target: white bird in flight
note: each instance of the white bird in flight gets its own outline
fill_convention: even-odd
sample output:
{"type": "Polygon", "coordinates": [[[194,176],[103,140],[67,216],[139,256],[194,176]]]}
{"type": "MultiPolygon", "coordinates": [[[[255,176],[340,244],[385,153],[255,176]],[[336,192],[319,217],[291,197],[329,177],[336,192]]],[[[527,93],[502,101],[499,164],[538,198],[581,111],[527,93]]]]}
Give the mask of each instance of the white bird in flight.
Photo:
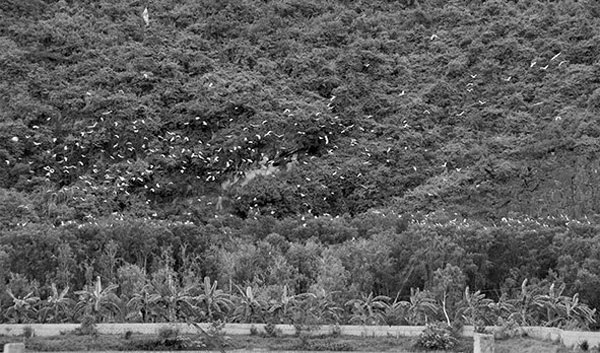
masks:
{"type": "Polygon", "coordinates": [[[144,21],[146,26],[149,26],[149,15],[147,7],[143,10],[142,17],[144,21]]]}

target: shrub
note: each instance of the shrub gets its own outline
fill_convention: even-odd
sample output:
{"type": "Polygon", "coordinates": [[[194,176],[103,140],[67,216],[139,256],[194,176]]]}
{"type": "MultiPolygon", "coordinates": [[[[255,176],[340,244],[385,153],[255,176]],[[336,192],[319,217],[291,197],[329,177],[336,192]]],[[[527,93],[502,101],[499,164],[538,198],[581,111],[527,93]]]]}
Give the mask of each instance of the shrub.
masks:
{"type": "Polygon", "coordinates": [[[578,344],[579,348],[583,351],[588,351],[589,349],[589,344],[587,340],[585,340],[583,341],[578,344]]]}
{"type": "Polygon", "coordinates": [[[339,342],[335,340],[331,339],[318,339],[310,340],[308,335],[302,335],[299,346],[297,348],[301,350],[314,351],[353,351],[357,349],[351,343],[347,342],[339,342]]]}
{"type": "Polygon", "coordinates": [[[256,326],[252,325],[250,328],[250,334],[251,336],[255,336],[258,335],[258,328],[257,330],[256,326]]]}
{"type": "Polygon", "coordinates": [[[518,324],[513,318],[506,319],[506,320],[500,317],[498,321],[496,326],[499,327],[494,331],[494,336],[496,340],[502,340],[522,336],[523,334],[521,327],[518,324]]]}
{"type": "Polygon", "coordinates": [[[307,324],[297,322],[293,324],[295,331],[295,336],[298,337],[303,338],[303,336],[310,336],[314,335],[314,331],[319,330],[321,326],[322,325],[314,324],[307,324]]]}
{"type": "Polygon", "coordinates": [[[310,347],[316,350],[335,351],[352,351],[356,350],[354,346],[351,343],[347,342],[342,342],[328,341],[327,343],[322,346],[320,346],[310,347]]]}
{"type": "MultiPolygon", "coordinates": [[[[170,350],[179,350],[194,349],[198,342],[193,341],[188,337],[174,337],[165,339],[161,342],[161,346],[170,350]]],[[[200,343],[202,348],[204,343],[200,343]]]]}
{"type": "Polygon", "coordinates": [[[178,328],[170,326],[164,326],[160,328],[158,332],[158,336],[161,340],[165,341],[169,339],[176,338],[179,334],[179,332],[178,328]]]}
{"type": "Polygon", "coordinates": [[[416,344],[419,347],[427,349],[436,350],[447,350],[451,349],[455,347],[458,341],[452,334],[452,332],[447,328],[441,325],[428,325],[422,333],[420,334],[416,344]]]}
{"type": "Polygon", "coordinates": [[[23,329],[23,336],[27,338],[30,338],[35,336],[35,330],[30,326],[25,326],[23,329]]]}
{"type": "Polygon", "coordinates": [[[212,322],[207,331],[208,334],[212,336],[223,336],[224,334],[223,330],[225,326],[225,322],[224,322],[220,320],[217,320],[212,322]]]}
{"type": "Polygon", "coordinates": [[[158,340],[150,342],[148,342],[146,346],[139,348],[146,350],[179,350],[202,349],[207,348],[203,341],[193,340],[190,337],[180,336],[179,328],[172,326],[162,326],[158,332],[158,340]]]}
{"type": "Polygon", "coordinates": [[[77,335],[92,335],[94,336],[98,334],[95,317],[92,315],[84,315],[81,319],[81,323],[80,327],[79,327],[74,330],[74,334],[77,335]]]}
{"type": "Polygon", "coordinates": [[[265,334],[269,337],[276,337],[280,335],[281,333],[281,329],[278,329],[275,324],[271,323],[269,323],[264,326],[265,334]]]}
{"type": "Polygon", "coordinates": [[[334,324],[336,325],[331,325],[331,336],[333,337],[337,337],[341,336],[341,328],[339,324],[334,324]]]}
{"type": "Polygon", "coordinates": [[[206,331],[203,330],[196,324],[193,325],[200,330],[203,334],[204,338],[204,344],[207,348],[211,349],[215,349],[220,351],[224,351],[225,347],[230,344],[230,337],[226,336],[225,335],[223,330],[225,326],[225,323],[219,320],[213,321],[206,331]]]}
{"type": "Polygon", "coordinates": [[[178,337],[174,337],[162,339],[142,340],[131,340],[128,349],[134,350],[153,351],[159,350],[162,351],[197,350],[206,350],[206,345],[201,341],[197,340],[193,340],[189,337],[185,336],[180,336],[178,337]]]}
{"type": "Polygon", "coordinates": [[[131,330],[127,330],[124,334],[124,338],[125,340],[129,340],[131,337],[133,333],[131,330]]]}

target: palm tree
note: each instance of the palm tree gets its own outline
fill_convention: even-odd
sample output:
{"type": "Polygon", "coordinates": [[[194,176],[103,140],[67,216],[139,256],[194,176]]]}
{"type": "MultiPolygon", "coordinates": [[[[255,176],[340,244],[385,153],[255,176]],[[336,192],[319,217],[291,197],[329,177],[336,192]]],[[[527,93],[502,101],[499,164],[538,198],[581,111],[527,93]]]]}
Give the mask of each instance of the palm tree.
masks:
{"type": "Polygon", "coordinates": [[[59,323],[68,321],[71,315],[71,310],[75,303],[73,299],[67,297],[70,288],[67,285],[59,294],[56,284],[52,282],[51,286],[52,294],[46,299],[38,313],[39,321],[59,323]]]}
{"type": "Polygon", "coordinates": [[[33,291],[29,293],[22,298],[18,298],[13,294],[10,288],[6,290],[11,298],[13,303],[10,307],[6,309],[5,316],[8,319],[9,323],[25,323],[31,321],[30,315],[36,312],[34,305],[41,299],[38,297],[33,295],[33,291]]]}
{"type": "Polygon", "coordinates": [[[81,313],[85,315],[90,315],[97,320],[103,318],[103,316],[112,317],[120,312],[120,306],[118,305],[119,297],[113,292],[119,286],[115,284],[111,284],[105,288],[102,288],[100,276],[98,276],[94,287],[88,286],[83,290],[77,291],[74,293],[80,297],[75,309],[76,313],[81,313]]]}
{"type": "Polygon", "coordinates": [[[197,302],[202,314],[211,321],[219,319],[226,315],[227,312],[230,311],[233,305],[229,295],[217,288],[217,281],[215,281],[211,284],[210,277],[206,276],[201,287],[202,291],[199,295],[194,298],[197,302]]]}

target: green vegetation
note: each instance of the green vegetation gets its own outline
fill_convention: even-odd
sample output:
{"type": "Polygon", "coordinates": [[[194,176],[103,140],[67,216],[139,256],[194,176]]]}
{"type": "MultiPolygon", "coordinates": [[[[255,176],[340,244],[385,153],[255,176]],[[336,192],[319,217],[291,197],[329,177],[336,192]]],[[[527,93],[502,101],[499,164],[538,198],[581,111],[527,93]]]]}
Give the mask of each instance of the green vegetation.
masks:
{"type": "MultiPolygon", "coordinates": [[[[188,350],[209,350],[216,351],[217,347],[212,346],[210,341],[196,335],[175,333],[168,336],[154,335],[143,335],[134,333],[128,336],[118,335],[78,336],[69,334],[53,337],[33,337],[24,339],[28,350],[37,351],[69,351],[106,350],[121,351],[142,350],[147,351],[160,350],[165,351],[188,350]]],[[[226,351],[233,350],[257,350],[288,351],[292,350],[305,351],[334,351],[390,352],[422,350],[416,345],[416,339],[408,337],[367,337],[345,336],[333,337],[327,336],[305,337],[284,336],[280,337],[265,337],[238,335],[229,336],[225,347],[226,351]]],[[[471,352],[473,344],[471,338],[462,338],[457,341],[454,351],[461,352],[471,352]]],[[[0,344],[14,342],[15,338],[0,336],[0,344]]]]}
{"type": "Polygon", "coordinates": [[[434,326],[428,326],[424,331],[419,337],[417,341],[417,346],[430,350],[450,350],[454,348],[458,342],[458,341],[452,334],[449,330],[442,328],[434,326]]]}
{"type": "Polygon", "coordinates": [[[600,283],[599,157],[600,67],[600,4],[596,1],[475,1],[297,0],[157,0],[148,4],[148,25],[142,17],[144,3],[115,0],[10,0],[0,3],[0,303],[3,323],[81,322],[91,329],[97,322],[254,322],[295,324],[300,333],[314,325],[347,324],[422,324],[442,321],[446,326],[503,324],[596,328],[600,283]]]}

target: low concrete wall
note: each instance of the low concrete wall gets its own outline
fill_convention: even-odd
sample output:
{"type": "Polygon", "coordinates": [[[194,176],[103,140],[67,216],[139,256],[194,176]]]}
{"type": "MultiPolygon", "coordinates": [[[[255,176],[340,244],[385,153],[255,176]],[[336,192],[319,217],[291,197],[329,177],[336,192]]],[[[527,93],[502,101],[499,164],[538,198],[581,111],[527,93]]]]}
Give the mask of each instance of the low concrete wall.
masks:
{"type": "Polygon", "coordinates": [[[24,353],[25,351],[25,344],[23,343],[8,343],[4,345],[3,352],[6,353],[24,353]]]}
{"type": "Polygon", "coordinates": [[[9,336],[17,336],[22,335],[25,327],[31,327],[34,331],[35,336],[57,336],[63,333],[71,332],[78,327],[80,327],[80,324],[0,324],[0,335],[9,336]]]}
{"type": "MultiPolygon", "coordinates": [[[[586,341],[588,342],[590,348],[596,346],[600,347],[600,332],[580,331],[570,331],[557,328],[533,326],[526,326],[519,328],[528,336],[540,340],[563,344],[567,347],[572,348],[577,347],[581,342],[586,341]]],[[[463,326],[462,336],[467,337],[472,337],[475,335],[473,326],[463,326]]],[[[486,327],[486,332],[494,332],[499,328],[491,326],[486,327]]]]}
{"type": "Polygon", "coordinates": [[[526,332],[528,336],[538,339],[561,343],[567,347],[572,348],[577,347],[581,342],[586,341],[588,342],[590,348],[596,346],[600,347],[600,332],[578,331],[569,331],[555,328],[537,327],[523,327],[524,332],[526,332]]]}
{"type": "MultiPolygon", "coordinates": [[[[574,331],[568,331],[555,328],[537,327],[522,327],[523,331],[529,336],[538,339],[559,342],[568,347],[573,347],[586,340],[590,347],[600,346],[600,332],[574,331]]],[[[355,336],[387,336],[396,337],[405,336],[412,337],[417,336],[426,328],[422,326],[370,326],[342,325],[336,327],[342,335],[355,336]]],[[[103,334],[123,334],[128,331],[145,334],[156,334],[162,327],[177,327],[181,333],[196,333],[197,329],[184,323],[103,323],[97,325],[98,331],[103,334]]],[[[0,324],[0,335],[9,336],[15,336],[22,335],[25,327],[30,327],[36,336],[55,336],[75,330],[81,324],[0,324]]],[[[265,324],[226,324],[223,331],[229,335],[249,335],[254,327],[259,333],[264,332],[265,324]]],[[[308,332],[313,335],[330,334],[335,329],[330,324],[312,328],[308,332]]],[[[297,333],[294,325],[276,325],[283,335],[293,335],[297,333]]],[[[474,331],[472,326],[464,326],[462,333],[463,337],[473,337],[474,331]]],[[[208,329],[211,324],[204,323],[199,325],[204,329],[208,329]]],[[[493,333],[494,327],[489,327],[488,331],[493,333]]]]}
{"type": "MultiPolygon", "coordinates": [[[[357,336],[390,336],[394,337],[407,336],[417,336],[426,328],[423,326],[360,326],[344,325],[339,327],[342,335],[357,336]]],[[[328,331],[331,332],[331,329],[328,331]]]]}
{"type": "MultiPolygon", "coordinates": [[[[100,334],[123,334],[128,331],[145,334],[157,334],[161,328],[168,327],[176,328],[182,333],[196,333],[197,329],[190,325],[183,323],[102,323],[96,325],[100,334]]],[[[404,336],[418,336],[423,330],[425,326],[366,326],[342,325],[336,327],[342,335],[357,336],[391,336],[395,337],[404,336]]],[[[0,335],[11,336],[15,336],[22,335],[25,327],[30,327],[36,336],[55,336],[75,330],[80,324],[0,324],[0,335]]],[[[265,324],[226,324],[223,330],[227,335],[250,335],[254,327],[259,333],[265,332],[265,324]]],[[[331,334],[334,330],[334,326],[330,325],[325,325],[314,327],[307,331],[311,335],[331,334]]],[[[277,329],[284,335],[292,335],[296,334],[296,328],[292,325],[277,325],[277,329]]],[[[210,324],[204,323],[198,325],[206,330],[210,327],[210,324]]]]}
{"type": "Polygon", "coordinates": [[[495,343],[493,334],[485,334],[475,333],[473,336],[473,353],[495,353],[495,343]]]}

